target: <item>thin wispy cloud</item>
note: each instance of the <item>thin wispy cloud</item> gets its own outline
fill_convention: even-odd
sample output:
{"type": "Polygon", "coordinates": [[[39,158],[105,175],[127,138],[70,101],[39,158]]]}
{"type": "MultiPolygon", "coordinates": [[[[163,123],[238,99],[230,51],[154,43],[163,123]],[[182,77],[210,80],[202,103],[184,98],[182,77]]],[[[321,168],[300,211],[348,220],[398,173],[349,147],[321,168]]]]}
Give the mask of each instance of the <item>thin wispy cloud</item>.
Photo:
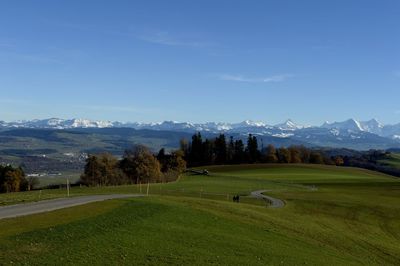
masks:
{"type": "Polygon", "coordinates": [[[240,75],[222,74],[224,75],[219,75],[219,79],[221,80],[228,81],[245,82],[250,83],[264,83],[283,82],[295,76],[292,74],[283,74],[268,76],[260,78],[251,78],[240,75]]]}

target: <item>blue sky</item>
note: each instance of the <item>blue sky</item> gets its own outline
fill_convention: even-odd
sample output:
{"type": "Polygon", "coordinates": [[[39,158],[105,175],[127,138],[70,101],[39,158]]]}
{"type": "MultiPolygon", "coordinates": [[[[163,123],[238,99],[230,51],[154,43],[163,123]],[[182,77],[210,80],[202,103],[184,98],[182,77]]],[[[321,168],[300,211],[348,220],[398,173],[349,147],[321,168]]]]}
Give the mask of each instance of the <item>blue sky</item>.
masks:
{"type": "Polygon", "coordinates": [[[93,1],[15,1],[0,1],[0,120],[7,120],[56,117],[67,118],[80,117],[92,119],[147,122],[167,120],[200,122],[211,121],[238,122],[246,119],[259,120],[274,124],[290,118],[301,123],[313,124],[350,118],[363,119],[376,118],[385,123],[400,123],[400,0],[327,0],[239,1],[207,0],[197,1],[93,1]]]}

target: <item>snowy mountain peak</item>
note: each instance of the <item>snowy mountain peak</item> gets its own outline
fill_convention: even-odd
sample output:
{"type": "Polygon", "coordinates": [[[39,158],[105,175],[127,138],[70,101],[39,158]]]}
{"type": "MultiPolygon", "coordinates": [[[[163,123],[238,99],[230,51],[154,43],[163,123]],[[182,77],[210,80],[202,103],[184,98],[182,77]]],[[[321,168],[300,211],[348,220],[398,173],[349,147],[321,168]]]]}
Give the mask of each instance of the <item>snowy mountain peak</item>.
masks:
{"type": "Polygon", "coordinates": [[[332,123],[326,122],[321,127],[313,127],[300,125],[289,119],[283,123],[272,126],[266,124],[262,122],[256,122],[249,119],[239,123],[218,123],[214,122],[198,123],[168,121],[153,123],[145,123],[131,122],[127,123],[84,119],[81,118],[69,119],[50,118],[50,119],[23,120],[11,122],[0,121],[0,128],[20,128],[43,129],[64,129],[87,128],[131,128],[139,130],[142,129],[183,132],[199,132],[220,133],[224,132],[229,133],[236,133],[244,135],[249,133],[277,137],[290,137],[305,134],[314,130],[322,130],[321,133],[328,132],[339,139],[342,135],[364,135],[370,133],[382,137],[399,140],[400,132],[400,124],[394,125],[382,125],[378,120],[374,119],[367,121],[358,121],[354,119],[349,119],[345,121],[332,123]]]}
{"type": "Polygon", "coordinates": [[[233,123],[234,128],[245,127],[266,127],[267,125],[263,122],[248,120],[246,120],[240,123],[234,124],[233,123]]]}
{"type": "Polygon", "coordinates": [[[384,127],[383,124],[382,124],[376,119],[371,119],[371,120],[363,122],[362,123],[363,125],[376,128],[382,128],[384,127]]]}
{"type": "Polygon", "coordinates": [[[343,122],[337,122],[331,123],[327,122],[322,125],[323,128],[332,129],[342,130],[354,132],[360,132],[360,131],[381,135],[383,130],[385,127],[378,120],[374,119],[367,121],[358,121],[354,119],[349,119],[343,122]]]}
{"type": "Polygon", "coordinates": [[[283,130],[295,130],[304,128],[304,126],[302,125],[300,125],[294,122],[290,119],[288,119],[283,123],[275,125],[275,127],[280,129],[283,130]]]}
{"type": "Polygon", "coordinates": [[[363,122],[360,122],[361,126],[363,130],[363,131],[371,133],[380,135],[381,134],[384,127],[378,120],[374,119],[371,120],[363,122]]]}
{"type": "Polygon", "coordinates": [[[325,122],[322,126],[323,128],[350,131],[358,132],[359,131],[364,131],[359,121],[358,121],[354,119],[348,119],[348,120],[341,122],[332,122],[334,123],[325,122]]]}
{"type": "Polygon", "coordinates": [[[66,120],[65,126],[71,128],[106,128],[113,127],[114,125],[112,122],[108,121],[94,121],[86,119],[79,118],[79,119],[66,120]]]}

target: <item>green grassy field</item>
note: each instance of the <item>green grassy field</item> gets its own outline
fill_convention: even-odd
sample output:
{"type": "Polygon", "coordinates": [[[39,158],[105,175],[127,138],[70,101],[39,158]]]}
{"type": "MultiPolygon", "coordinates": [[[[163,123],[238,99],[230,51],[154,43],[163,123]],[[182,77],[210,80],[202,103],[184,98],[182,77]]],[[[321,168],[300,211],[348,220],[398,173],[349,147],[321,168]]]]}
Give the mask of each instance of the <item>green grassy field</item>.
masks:
{"type": "Polygon", "coordinates": [[[400,168],[400,154],[398,153],[391,153],[389,158],[384,160],[381,160],[380,162],[396,168],[400,168]]]}
{"type": "Polygon", "coordinates": [[[39,188],[48,187],[46,186],[53,185],[66,184],[68,179],[70,183],[76,183],[80,178],[81,173],[77,171],[65,171],[60,174],[61,175],[52,176],[48,176],[38,177],[39,184],[36,186],[39,188]]]}
{"type": "MultiPolygon", "coordinates": [[[[175,183],[150,185],[150,197],[107,201],[35,215],[0,221],[0,261],[4,264],[52,265],[57,264],[82,265],[86,264],[119,265],[123,264],[152,265],[174,264],[189,265],[221,264],[244,265],[400,265],[400,180],[381,174],[359,169],[304,165],[252,165],[248,166],[233,166],[209,167],[210,176],[186,175],[175,183]],[[286,206],[280,209],[269,209],[260,201],[243,198],[245,202],[238,204],[232,202],[230,196],[237,194],[246,195],[252,190],[269,189],[268,195],[285,200],[286,206]]],[[[72,188],[72,195],[112,193],[134,193],[140,191],[140,186],[124,186],[103,188],[72,188]]],[[[0,195],[1,204],[37,200],[40,191],[0,195]]],[[[41,199],[65,196],[65,190],[41,191],[41,199]]],[[[142,193],[148,189],[143,184],[142,193]]]]}

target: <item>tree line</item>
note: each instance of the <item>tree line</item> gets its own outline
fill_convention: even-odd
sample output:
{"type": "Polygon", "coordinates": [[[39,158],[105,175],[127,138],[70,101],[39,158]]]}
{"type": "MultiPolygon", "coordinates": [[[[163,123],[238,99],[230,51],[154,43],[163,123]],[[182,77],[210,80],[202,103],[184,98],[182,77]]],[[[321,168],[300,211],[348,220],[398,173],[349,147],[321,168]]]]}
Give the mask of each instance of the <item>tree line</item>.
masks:
{"type": "Polygon", "coordinates": [[[384,152],[375,151],[365,152],[360,156],[344,156],[338,155],[330,156],[330,150],[324,150],[314,149],[299,145],[276,148],[273,144],[265,147],[260,146],[256,135],[249,134],[247,141],[231,137],[227,140],[223,133],[214,138],[210,139],[202,137],[201,133],[195,133],[190,141],[182,139],[180,143],[180,149],[169,153],[162,149],[157,154],[153,154],[147,147],[140,145],[125,151],[121,159],[107,153],[96,155],[89,155],[80,182],[85,185],[92,186],[102,186],[162,182],[168,182],[174,180],[188,167],[192,167],[209,165],[263,163],[306,164],[321,164],[343,166],[351,166],[365,168],[399,176],[398,170],[379,164],[378,160],[385,156],[384,152]]]}
{"type": "Polygon", "coordinates": [[[9,165],[4,166],[0,165],[0,193],[4,193],[24,191],[31,190],[33,186],[37,184],[37,179],[31,177],[27,178],[22,168],[21,167],[15,168],[13,166],[9,165]]]}
{"type": "Polygon", "coordinates": [[[231,137],[227,140],[223,133],[213,139],[203,138],[201,133],[197,133],[192,136],[191,141],[181,140],[180,147],[184,154],[184,157],[190,167],[196,166],[220,164],[232,164],[255,163],[297,163],[326,164],[337,165],[342,164],[343,159],[338,157],[330,157],[319,151],[302,146],[281,147],[277,148],[271,144],[266,147],[260,147],[257,137],[250,133],[245,144],[242,140],[231,137]]]}
{"type": "Polygon", "coordinates": [[[90,155],[86,161],[84,172],[81,176],[80,181],[83,184],[89,186],[101,186],[118,185],[161,182],[167,182],[177,178],[178,175],[186,169],[186,163],[183,158],[183,153],[180,151],[176,151],[166,154],[163,148],[158,155],[154,155],[146,146],[138,145],[131,149],[126,150],[121,160],[108,153],[96,155],[90,155]]]}
{"type": "Polygon", "coordinates": [[[343,157],[343,166],[357,167],[366,169],[380,172],[398,177],[400,177],[400,169],[381,162],[390,158],[391,153],[386,151],[374,150],[370,150],[362,153],[358,155],[348,156],[343,157]]]}

